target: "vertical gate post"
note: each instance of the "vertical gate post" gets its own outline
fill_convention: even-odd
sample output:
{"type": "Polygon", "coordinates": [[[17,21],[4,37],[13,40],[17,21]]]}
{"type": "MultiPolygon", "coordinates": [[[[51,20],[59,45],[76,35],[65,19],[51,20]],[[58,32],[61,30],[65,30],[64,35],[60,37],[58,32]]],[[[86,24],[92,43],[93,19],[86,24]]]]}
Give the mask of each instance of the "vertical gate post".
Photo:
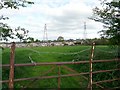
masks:
{"type": "Polygon", "coordinates": [[[59,75],[58,80],[58,90],[60,89],[61,78],[60,75],[61,74],[60,71],[60,65],[58,65],[58,77],[59,75]]]}
{"type": "Polygon", "coordinates": [[[89,64],[90,62],[90,87],[89,85],[90,89],[91,90],[92,90],[92,64],[94,53],[95,43],[92,43],[91,54],[89,64]]]}
{"type": "Polygon", "coordinates": [[[9,79],[9,89],[12,90],[13,90],[14,86],[14,64],[15,50],[15,42],[12,42],[11,48],[10,59],[10,66],[9,79]]]}

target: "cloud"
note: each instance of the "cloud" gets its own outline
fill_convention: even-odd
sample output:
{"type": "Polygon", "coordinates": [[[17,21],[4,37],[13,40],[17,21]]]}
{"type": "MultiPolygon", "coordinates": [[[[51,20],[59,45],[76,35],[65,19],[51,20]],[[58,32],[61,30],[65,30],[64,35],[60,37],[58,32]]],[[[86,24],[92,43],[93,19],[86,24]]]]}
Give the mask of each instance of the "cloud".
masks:
{"type": "Polygon", "coordinates": [[[92,8],[96,5],[98,5],[98,1],[96,0],[57,0],[34,0],[35,4],[33,5],[31,5],[25,8],[21,8],[18,10],[5,9],[1,10],[0,14],[3,14],[9,17],[10,17],[10,19],[5,21],[4,22],[8,23],[11,27],[16,28],[14,27],[20,26],[25,28],[29,30],[29,36],[32,36],[37,39],[37,38],[41,40],[43,39],[43,34],[45,22],[47,24],[47,28],[48,34],[49,39],[55,39],[60,36],[62,36],[66,39],[72,38],[75,39],[79,38],[83,38],[84,24],[86,21],[88,37],[91,38],[97,37],[100,36],[96,33],[102,29],[102,24],[95,23],[95,22],[88,19],[92,14],[92,8]]]}

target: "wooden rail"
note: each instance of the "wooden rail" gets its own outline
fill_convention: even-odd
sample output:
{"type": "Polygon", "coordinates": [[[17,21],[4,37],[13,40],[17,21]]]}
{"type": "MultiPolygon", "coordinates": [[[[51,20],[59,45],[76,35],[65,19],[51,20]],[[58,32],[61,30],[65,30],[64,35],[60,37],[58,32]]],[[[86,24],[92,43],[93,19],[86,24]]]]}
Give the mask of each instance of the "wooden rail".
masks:
{"type": "MultiPolygon", "coordinates": [[[[39,66],[52,65],[64,65],[77,64],[86,64],[90,62],[88,61],[82,60],[84,61],[72,62],[48,62],[36,63],[37,64],[31,63],[26,63],[28,64],[24,63],[18,64],[14,64],[15,67],[19,67],[28,66],[39,66]]],[[[115,62],[120,62],[120,59],[114,59],[110,60],[93,60],[92,63],[99,63],[108,62],[112,62],[117,61],[115,62]]],[[[7,67],[11,66],[9,65],[11,64],[3,64],[5,65],[0,65],[0,67],[4,67],[2,68],[7,67]]]]}
{"type": "MultiPolygon", "coordinates": [[[[89,72],[81,72],[83,73],[71,74],[62,75],[54,76],[44,76],[36,77],[26,78],[14,79],[14,82],[23,81],[28,80],[41,79],[46,79],[57,78],[62,77],[66,77],[70,76],[68,77],[76,76],[85,75],[89,75],[89,72]]],[[[119,69],[106,70],[102,70],[93,72],[91,73],[94,74],[105,72],[108,72],[120,70],[120,67],[119,69]]],[[[8,80],[3,80],[5,81],[0,81],[2,83],[8,83],[10,81],[8,80]]]]}

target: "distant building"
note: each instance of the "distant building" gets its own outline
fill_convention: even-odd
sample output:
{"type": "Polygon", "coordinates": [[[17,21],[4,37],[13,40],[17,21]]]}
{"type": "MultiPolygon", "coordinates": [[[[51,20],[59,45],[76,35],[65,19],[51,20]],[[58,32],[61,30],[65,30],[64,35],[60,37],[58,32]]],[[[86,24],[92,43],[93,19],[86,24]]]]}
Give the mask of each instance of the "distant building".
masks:
{"type": "MultiPolygon", "coordinates": [[[[62,37],[58,37],[61,39],[59,40],[63,40],[65,41],[52,41],[47,43],[43,42],[39,42],[27,43],[16,42],[16,47],[35,47],[44,46],[42,47],[47,46],[63,46],[68,45],[69,46],[78,45],[79,44],[80,46],[81,42],[80,41],[74,40],[69,40],[67,41],[66,39],[66,42],[62,37]]],[[[11,47],[11,43],[0,43],[0,47],[9,47],[7,48],[11,47]]]]}

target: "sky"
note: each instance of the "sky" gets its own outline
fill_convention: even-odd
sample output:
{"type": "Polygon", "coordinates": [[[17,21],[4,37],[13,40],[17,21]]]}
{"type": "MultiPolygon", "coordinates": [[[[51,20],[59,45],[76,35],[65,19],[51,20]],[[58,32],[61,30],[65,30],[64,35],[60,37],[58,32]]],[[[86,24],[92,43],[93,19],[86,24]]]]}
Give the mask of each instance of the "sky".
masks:
{"type": "Polygon", "coordinates": [[[84,22],[86,22],[86,37],[89,38],[97,38],[101,36],[97,32],[103,29],[102,24],[89,19],[87,18],[92,16],[92,10],[95,6],[99,6],[100,4],[99,0],[29,0],[34,2],[34,4],[33,5],[29,5],[26,7],[20,7],[18,11],[18,9],[1,9],[0,12],[1,15],[7,16],[10,18],[7,20],[1,21],[6,23],[13,28],[20,26],[26,29],[27,30],[29,30],[29,32],[28,36],[33,37],[36,39],[43,40],[44,32],[44,27],[46,23],[47,29],[47,33],[49,41],[50,40],[55,40],[60,36],[64,37],[64,39],[80,39],[84,38],[84,22]]]}

